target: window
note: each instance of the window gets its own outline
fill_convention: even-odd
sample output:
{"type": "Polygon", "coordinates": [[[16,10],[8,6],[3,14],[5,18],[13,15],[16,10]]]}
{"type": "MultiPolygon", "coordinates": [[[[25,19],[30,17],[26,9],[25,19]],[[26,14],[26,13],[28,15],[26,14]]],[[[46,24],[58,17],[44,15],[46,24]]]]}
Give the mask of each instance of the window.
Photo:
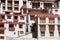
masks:
{"type": "Polygon", "coordinates": [[[49,23],[54,23],[54,19],[50,18],[49,21],[49,23]]]}
{"type": "Polygon", "coordinates": [[[26,5],[26,3],[27,2],[23,1],[23,5],[26,5]]]}
{"type": "Polygon", "coordinates": [[[4,24],[0,24],[0,27],[4,27],[4,24]]]}
{"type": "Polygon", "coordinates": [[[11,19],[11,16],[7,16],[7,19],[11,19]]]}
{"type": "Polygon", "coordinates": [[[0,18],[4,19],[5,18],[4,15],[0,15],[0,18]]]}
{"type": "Polygon", "coordinates": [[[55,12],[58,12],[58,10],[55,10],[55,12]]]}
{"type": "Polygon", "coordinates": [[[39,8],[40,7],[40,3],[32,3],[32,8],[39,8]]]}
{"type": "Polygon", "coordinates": [[[14,24],[9,24],[9,27],[12,28],[14,27],[14,24]]]}
{"type": "Polygon", "coordinates": [[[58,31],[60,31],[60,25],[58,25],[58,31]]]}
{"type": "Polygon", "coordinates": [[[0,39],[4,39],[4,36],[0,36],[0,39]]]}
{"type": "Polygon", "coordinates": [[[49,25],[49,31],[54,31],[54,25],[49,25]]]}
{"type": "Polygon", "coordinates": [[[43,30],[41,33],[41,36],[45,36],[45,32],[43,30]]]}
{"type": "Polygon", "coordinates": [[[18,9],[18,7],[13,8],[15,9],[16,12],[18,9]]]}
{"type": "Polygon", "coordinates": [[[23,34],[23,31],[20,31],[20,34],[23,34]]]}
{"type": "Polygon", "coordinates": [[[59,35],[60,37],[60,33],[59,31],[59,35]]]}
{"type": "Polygon", "coordinates": [[[40,25],[40,31],[45,31],[46,29],[45,25],[40,25]]]}
{"type": "Polygon", "coordinates": [[[35,16],[31,15],[30,18],[30,20],[35,20],[35,16]]]}
{"type": "Polygon", "coordinates": [[[14,16],[14,19],[18,19],[18,16],[14,16]]]}
{"type": "Polygon", "coordinates": [[[44,3],[44,8],[47,9],[52,8],[52,3],[44,3]]]}
{"type": "Polygon", "coordinates": [[[50,36],[54,36],[54,25],[49,25],[49,28],[50,36]]]}
{"type": "Polygon", "coordinates": [[[26,14],[27,12],[27,10],[25,9],[23,9],[23,13],[26,14]]]}
{"type": "Polygon", "coordinates": [[[20,16],[20,19],[23,20],[24,20],[24,16],[20,16]]]}
{"type": "Polygon", "coordinates": [[[40,28],[41,36],[45,36],[45,32],[46,28],[45,25],[40,25],[40,28]]]}
{"type": "Polygon", "coordinates": [[[22,28],[24,26],[21,24],[19,24],[19,28],[22,28]]]}
{"type": "Polygon", "coordinates": [[[50,32],[50,36],[54,36],[54,32],[50,32]]]}
{"type": "Polygon", "coordinates": [[[45,23],[45,21],[46,23],[45,18],[40,18],[40,23],[45,23]]]}
{"type": "Polygon", "coordinates": [[[58,25],[58,29],[59,35],[60,37],[60,25],[58,25]]]}

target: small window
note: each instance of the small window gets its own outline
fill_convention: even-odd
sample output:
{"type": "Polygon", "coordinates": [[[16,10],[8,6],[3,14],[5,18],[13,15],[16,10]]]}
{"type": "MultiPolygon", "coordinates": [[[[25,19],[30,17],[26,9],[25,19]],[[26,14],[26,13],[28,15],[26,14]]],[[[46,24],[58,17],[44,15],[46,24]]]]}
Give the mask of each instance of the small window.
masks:
{"type": "Polygon", "coordinates": [[[15,11],[19,10],[18,9],[18,7],[15,7],[15,11]]]}
{"type": "Polygon", "coordinates": [[[20,34],[23,34],[23,31],[20,31],[20,34]]]}
{"type": "Polygon", "coordinates": [[[4,27],[4,24],[0,24],[0,27],[4,27]]]}
{"type": "Polygon", "coordinates": [[[31,15],[30,18],[30,20],[35,20],[35,16],[31,15]]]}
{"type": "Polygon", "coordinates": [[[18,19],[18,16],[14,16],[14,19],[18,19]]]}
{"type": "Polygon", "coordinates": [[[50,32],[50,36],[54,36],[54,32],[50,32]]]}
{"type": "Polygon", "coordinates": [[[12,27],[14,27],[14,24],[9,24],[10,29],[12,27]]]}
{"type": "Polygon", "coordinates": [[[27,2],[23,1],[23,5],[26,5],[26,3],[27,2]]]}
{"type": "Polygon", "coordinates": [[[54,19],[50,18],[49,21],[49,23],[54,23],[54,19]]]}
{"type": "Polygon", "coordinates": [[[58,12],[58,10],[55,10],[55,12],[58,12]]]}
{"type": "Polygon", "coordinates": [[[60,31],[60,25],[58,25],[58,31],[60,31]]]}
{"type": "Polygon", "coordinates": [[[22,28],[24,26],[21,24],[19,24],[19,28],[22,28]]]}
{"type": "Polygon", "coordinates": [[[41,36],[45,36],[45,32],[43,31],[41,31],[41,36]]]}
{"type": "Polygon", "coordinates": [[[58,23],[60,23],[60,18],[58,18],[58,23]]]}
{"type": "Polygon", "coordinates": [[[7,19],[11,19],[11,16],[7,16],[7,19]]]}
{"type": "Polygon", "coordinates": [[[45,23],[45,21],[46,23],[45,18],[40,18],[40,23],[45,23]]]}
{"type": "Polygon", "coordinates": [[[0,18],[4,19],[5,18],[4,15],[0,15],[0,18]]]}
{"type": "Polygon", "coordinates": [[[23,20],[24,20],[24,16],[20,16],[20,19],[23,20]]]}
{"type": "Polygon", "coordinates": [[[46,29],[45,25],[40,25],[40,31],[45,31],[46,29]]]}
{"type": "Polygon", "coordinates": [[[59,31],[59,35],[60,37],[60,33],[59,31]]]}

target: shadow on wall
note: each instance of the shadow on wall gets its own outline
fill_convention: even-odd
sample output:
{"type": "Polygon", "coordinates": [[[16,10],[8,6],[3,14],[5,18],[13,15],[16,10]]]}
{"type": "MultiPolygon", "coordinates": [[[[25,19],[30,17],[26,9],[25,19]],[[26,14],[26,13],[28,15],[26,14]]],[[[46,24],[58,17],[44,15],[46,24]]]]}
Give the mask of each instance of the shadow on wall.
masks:
{"type": "Polygon", "coordinates": [[[37,31],[37,24],[35,23],[34,22],[33,26],[32,30],[31,30],[33,38],[37,38],[37,34],[38,36],[37,31]]]}

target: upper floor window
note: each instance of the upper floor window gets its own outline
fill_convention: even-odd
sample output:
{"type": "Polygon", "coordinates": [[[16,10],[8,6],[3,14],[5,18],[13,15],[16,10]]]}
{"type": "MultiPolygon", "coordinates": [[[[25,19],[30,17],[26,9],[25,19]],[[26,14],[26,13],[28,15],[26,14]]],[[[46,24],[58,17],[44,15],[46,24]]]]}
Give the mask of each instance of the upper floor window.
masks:
{"type": "Polygon", "coordinates": [[[14,27],[14,24],[9,24],[10,29],[12,27],[14,27]]]}
{"type": "Polygon", "coordinates": [[[11,16],[7,16],[7,19],[11,19],[11,16]]]}
{"type": "Polygon", "coordinates": [[[45,18],[40,18],[40,23],[45,23],[45,21],[46,23],[45,18]]]}
{"type": "Polygon", "coordinates": [[[49,18],[49,23],[54,23],[54,19],[53,18],[49,18]]]}
{"type": "Polygon", "coordinates": [[[18,18],[18,16],[14,16],[14,19],[17,20],[18,18]]]}
{"type": "Polygon", "coordinates": [[[35,16],[33,15],[31,15],[30,18],[30,20],[35,20],[35,16]]]}
{"type": "Polygon", "coordinates": [[[47,9],[52,8],[52,3],[44,3],[44,8],[47,9]]]}
{"type": "Polygon", "coordinates": [[[40,7],[40,3],[32,3],[32,8],[39,8],[40,7]]]}
{"type": "Polygon", "coordinates": [[[20,16],[20,19],[23,20],[24,20],[24,16],[20,16]]]}

